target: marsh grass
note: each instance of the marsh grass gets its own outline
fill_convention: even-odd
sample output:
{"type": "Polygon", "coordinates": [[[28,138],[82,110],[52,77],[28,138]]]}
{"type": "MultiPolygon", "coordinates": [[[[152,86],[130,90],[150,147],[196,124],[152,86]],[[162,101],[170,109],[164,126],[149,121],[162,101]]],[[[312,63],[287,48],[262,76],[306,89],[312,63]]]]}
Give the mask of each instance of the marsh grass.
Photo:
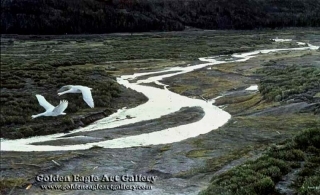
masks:
{"type": "Polygon", "coordinates": [[[0,179],[0,192],[4,190],[4,189],[8,189],[8,188],[10,189],[18,187],[18,188],[26,185],[27,183],[28,185],[28,181],[26,179],[20,178],[9,178],[5,179],[0,179]]]}
{"type": "Polygon", "coordinates": [[[225,110],[231,114],[235,114],[239,113],[244,112],[251,109],[251,110],[255,108],[255,106],[256,106],[261,102],[262,98],[260,94],[253,94],[255,95],[251,95],[244,99],[238,99],[234,98],[234,101],[229,104],[226,105],[228,105],[225,110]]]}

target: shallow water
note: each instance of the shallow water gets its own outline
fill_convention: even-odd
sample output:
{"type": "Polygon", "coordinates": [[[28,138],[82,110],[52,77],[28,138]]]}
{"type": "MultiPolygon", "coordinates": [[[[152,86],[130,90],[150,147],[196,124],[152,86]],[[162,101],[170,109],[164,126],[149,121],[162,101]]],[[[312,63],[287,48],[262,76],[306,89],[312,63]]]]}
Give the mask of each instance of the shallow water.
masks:
{"type": "MultiPolygon", "coordinates": [[[[97,146],[107,148],[123,148],[137,146],[142,146],[162,144],[177,142],[209,132],[222,126],[231,118],[231,115],[218,107],[213,105],[214,99],[210,100],[192,99],[172,92],[167,89],[167,85],[160,83],[162,79],[190,72],[199,69],[214,65],[233,62],[241,62],[246,61],[260,54],[267,54],[273,52],[296,50],[315,50],[319,48],[308,43],[308,47],[302,47],[286,49],[272,49],[260,50],[238,54],[199,58],[199,60],[207,63],[184,67],[174,67],[155,72],[139,73],[131,75],[124,75],[116,79],[118,83],[134,90],[142,93],[148,98],[147,102],[134,108],[128,109],[124,108],[115,113],[88,126],[83,128],[77,129],[69,133],[62,133],[44,136],[38,136],[29,138],[14,140],[1,140],[1,151],[45,151],[72,150],[82,150],[97,146]],[[162,116],[178,111],[183,107],[193,107],[198,106],[202,108],[205,114],[201,120],[188,124],[161,130],[156,132],[148,133],[92,143],[72,145],[57,146],[43,145],[32,145],[33,142],[39,142],[55,140],[59,140],[63,136],[77,132],[81,132],[98,130],[112,128],[152,119],[156,119],[162,116]],[[153,83],[164,87],[158,88],[139,84],[146,83],[153,83]],[[165,73],[158,76],[151,76],[159,73],[165,73]],[[138,79],[142,76],[147,79],[138,79]],[[135,80],[135,82],[130,83],[130,81],[135,80]],[[147,75],[152,75],[146,78],[147,75]],[[127,117],[129,114],[130,118],[127,117]]],[[[256,90],[257,86],[247,88],[247,90],[256,90]]]]}

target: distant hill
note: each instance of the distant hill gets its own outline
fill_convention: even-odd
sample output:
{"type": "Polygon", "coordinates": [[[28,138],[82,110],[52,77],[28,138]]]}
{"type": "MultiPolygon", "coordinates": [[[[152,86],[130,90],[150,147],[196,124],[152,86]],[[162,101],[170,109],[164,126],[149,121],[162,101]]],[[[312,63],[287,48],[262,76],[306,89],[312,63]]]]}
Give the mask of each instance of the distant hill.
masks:
{"type": "Polygon", "coordinates": [[[163,31],[182,30],[187,26],[208,29],[245,29],[268,28],[297,27],[320,27],[320,0],[1,0],[1,34],[58,34],[99,33],[122,32],[163,31]]]}

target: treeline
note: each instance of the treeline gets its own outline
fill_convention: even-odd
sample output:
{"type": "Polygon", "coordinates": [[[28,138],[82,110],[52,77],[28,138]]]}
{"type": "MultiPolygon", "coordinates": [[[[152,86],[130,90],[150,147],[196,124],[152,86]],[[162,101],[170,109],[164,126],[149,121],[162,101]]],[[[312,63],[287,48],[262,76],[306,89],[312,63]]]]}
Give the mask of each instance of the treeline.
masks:
{"type": "Polygon", "coordinates": [[[320,4],[318,0],[1,0],[1,32],[8,34],[14,33],[19,34],[54,34],[77,33],[99,33],[122,32],[163,31],[182,30],[187,26],[209,29],[242,29],[294,27],[301,27],[320,26],[320,4]]]}

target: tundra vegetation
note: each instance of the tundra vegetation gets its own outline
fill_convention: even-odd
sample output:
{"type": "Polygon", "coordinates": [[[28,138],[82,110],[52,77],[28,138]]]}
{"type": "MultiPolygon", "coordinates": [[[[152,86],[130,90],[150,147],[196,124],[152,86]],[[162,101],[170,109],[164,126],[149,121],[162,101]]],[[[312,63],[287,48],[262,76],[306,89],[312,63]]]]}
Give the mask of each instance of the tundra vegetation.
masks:
{"type": "MultiPolygon", "coordinates": [[[[213,31],[150,33],[139,33],[131,35],[115,34],[101,35],[27,36],[6,35],[1,37],[1,137],[14,139],[22,137],[68,131],[81,123],[91,123],[90,116],[103,112],[103,117],[124,106],[134,106],[146,101],[146,99],[119,85],[114,79],[119,75],[158,70],[168,67],[199,63],[198,57],[221,55],[271,48],[297,47],[296,43],[276,43],[270,40],[278,36],[304,41],[320,35],[318,30],[295,29],[276,31],[213,31]],[[32,114],[44,111],[33,96],[37,93],[44,95],[51,104],[57,104],[60,100],[55,91],[65,84],[79,84],[92,87],[97,108],[91,109],[83,102],[82,97],[76,94],[67,94],[61,97],[69,100],[70,104],[66,111],[69,115],[50,118],[40,117],[38,121],[29,119],[32,114]]],[[[317,62],[319,51],[299,51],[263,55],[243,63],[229,63],[199,70],[170,79],[164,80],[174,92],[194,98],[199,95],[208,99],[245,88],[252,84],[259,84],[259,92],[236,96],[218,98],[215,104],[221,106],[232,115],[232,119],[224,126],[205,135],[182,141],[182,145],[189,144],[187,153],[182,152],[183,147],[178,143],[161,146],[149,146],[141,149],[149,148],[159,151],[151,161],[164,163],[176,163],[176,161],[163,161],[162,157],[170,154],[205,163],[202,167],[189,167],[171,176],[184,179],[199,174],[214,175],[208,188],[201,194],[275,194],[280,193],[277,186],[284,176],[297,170],[291,187],[301,194],[318,194],[313,187],[319,185],[319,115],[319,70],[317,62]],[[254,115],[263,111],[305,101],[313,105],[302,113],[298,112],[280,114],[274,111],[271,115],[254,115]],[[215,174],[233,161],[239,159],[245,164],[227,170],[221,174],[215,174]],[[246,162],[251,153],[264,151],[260,158],[246,162]],[[179,153],[171,153],[179,146],[179,153]]],[[[50,160],[58,160],[64,163],[86,159],[93,159],[107,150],[94,146],[91,151],[61,152],[48,153],[42,152],[31,153],[3,152],[3,169],[6,174],[1,180],[0,187],[1,192],[9,192],[13,189],[24,191],[33,176],[41,171],[58,171],[50,160]]],[[[92,174],[93,169],[89,166],[84,174],[92,174]]],[[[157,166],[150,164],[150,169],[157,166]]],[[[128,148],[133,151],[138,148],[128,148]]],[[[99,161],[104,159],[99,156],[99,161]]]]}

